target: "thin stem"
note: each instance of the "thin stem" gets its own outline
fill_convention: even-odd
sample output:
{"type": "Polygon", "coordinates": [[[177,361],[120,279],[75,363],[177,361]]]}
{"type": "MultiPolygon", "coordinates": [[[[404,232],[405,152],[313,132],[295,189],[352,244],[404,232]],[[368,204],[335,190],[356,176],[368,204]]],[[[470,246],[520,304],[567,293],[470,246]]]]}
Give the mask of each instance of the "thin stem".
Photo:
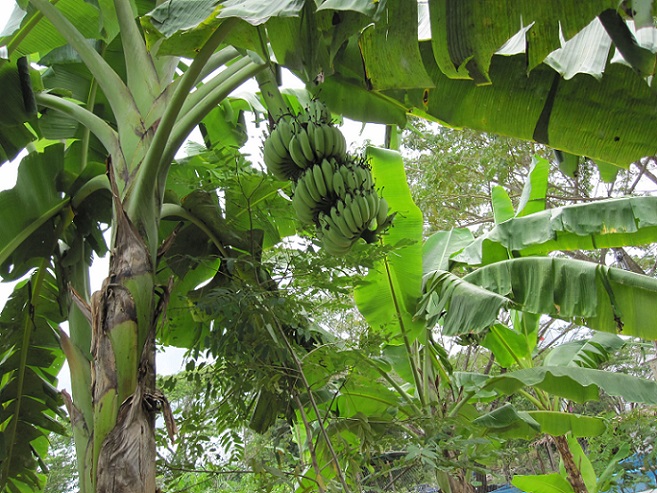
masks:
{"type": "MultiPolygon", "coordinates": [[[[153,205],[153,186],[157,187],[160,197],[165,183],[157,183],[157,179],[163,166],[168,168],[170,163],[163,162],[162,156],[181,109],[203,68],[214,52],[230,32],[237,21],[232,18],[223,22],[215,31],[201,49],[188,69],[176,84],[174,93],[165,110],[143,162],[137,175],[126,208],[129,217],[134,218],[138,216],[140,210],[150,210],[153,205]]],[[[154,238],[149,238],[149,242],[155,242],[157,238],[156,231],[149,231],[149,236],[154,234],[154,238]]]]}
{"type": "Polygon", "coordinates": [[[324,425],[324,422],[314,397],[310,386],[306,378],[301,362],[296,354],[287,337],[278,319],[274,317],[273,319],[277,329],[283,340],[295,364],[301,381],[305,389],[312,407],[317,419],[321,434],[326,443],[333,462],[334,462],[335,470],[344,492],[349,493],[350,489],[347,484],[340,466],[338,458],[329,436],[324,425]]]}
{"type": "Polygon", "coordinates": [[[36,101],[43,106],[59,111],[74,119],[90,130],[101,142],[107,151],[114,156],[120,153],[120,147],[118,135],[105,121],[90,111],[69,100],[46,93],[36,93],[36,101]]]}
{"type": "Polygon", "coordinates": [[[120,29],[120,33],[124,56],[126,69],[128,88],[134,96],[136,102],[143,114],[146,114],[152,103],[159,94],[159,78],[152,59],[148,52],[143,38],[135,20],[129,0],[114,0],[114,4],[120,29]]]}
{"type": "Polygon", "coordinates": [[[525,390],[521,389],[517,392],[531,402],[537,409],[542,410],[546,410],[546,408],[542,402],[538,399],[525,390]]]}
{"type": "Polygon", "coordinates": [[[426,408],[426,400],[423,392],[422,381],[420,377],[416,362],[413,356],[414,351],[413,351],[403,319],[401,311],[392,279],[392,275],[387,256],[384,259],[384,264],[394,306],[400,328],[406,349],[408,359],[415,383],[417,391],[419,397],[423,408],[426,408]]]}
{"type": "Polygon", "coordinates": [[[448,414],[448,417],[452,418],[457,416],[462,407],[464,406],[475,393],[474,391],[469,391],[464,394],[459,402],[452,408],[448,414]]]}
{"type": "MultiPolygon", "coordinates": [[[[212,55],[208,60],[206,64],[200,72],[194,85],[198,85],[208,76],[213,72],[230,61],[240,56],[240,52],[232,46],[228,46],[223,48],[212,55]]],[[[180,79],[176,79],[177,83],[180,79]]]]}
{"type": "Polygon", "coordinates": [[[104,190],[111,192],[109,180],[106,174],[102,174],[94,177],[83,184],[71,199],[71,207],[75,210],[91,195],[97,191],[104,190]]]}
{"type": "MultiPolygon", "coordinates": [[[[79,169],[82,170],[86,167],[88,160],[91,130],[85,124],[83,132],[81,156],[79,169]]],[[[98,85],[96,79],[92,77],[89,93],[85,107],[91,112],[93,113],[97,92],[98,85]]],[[[101,50],[101,54],[106,46],[103,42],[103,47],[101,50]]]]}
{"type": "Polygon", "coordinates": [[[317,458],[312,438],[312,429],[308,420],[302,403],[296,390],[294,393],[294,398],[300,413],[300,415],[306,431],[306,446],[308,447],[313,468],[318,479],[317,483],[318,489],[321,493],[325,491],[322,485],[323,482],[320,479],[322,475],[321,470],[317,461],[317,458]]]}
{"type": "Polygon", "coordinates": [[[197,105],[181,118],[172,131],[168,142],[162,155],[162,165],[160,169],[160,177],[161,183],[165,180],[170,164],[173,160],[176,153],[187,137],[203,118],[234,90],[261,70],[264,66],[245,60],[244,63],[238,62],[234,65],[245,65],[238,71],[231,75],[221,84],[220,84],[197,105]]]}
{"type": "Polygon", "coordinates": [[[33,221],[15,237],[10,240],[0,252],[0,264],[4,264],[8,259],[10,254],[14,252],[20,245],[24,241],[33,233],[39,229],[43,224],[61,212],[65,208],[69,206],[70,198],[65,198],[56,204],[33,221]]]}
{"type": "Polygon", "coordinates": [[[98,82],[108,100],[113,111],[118,121],[134,121],[138,113],[131,94],[126,86],[119,76],[110,66],[96,51],[92,46],[69,20],[47,0],[29,0],[31,4],[41,12],[76,51],[93,76],[98,82]]]}
{"type": "Polygon", "coordinates": [[[518,357],[515,352],[510,346],[505,338],[500,336],[498,332],[494,332],[496,338],[507,351],[513,358],[520,368],[525,369],[529,367],[526,363],[522,362],[518,357]]]}

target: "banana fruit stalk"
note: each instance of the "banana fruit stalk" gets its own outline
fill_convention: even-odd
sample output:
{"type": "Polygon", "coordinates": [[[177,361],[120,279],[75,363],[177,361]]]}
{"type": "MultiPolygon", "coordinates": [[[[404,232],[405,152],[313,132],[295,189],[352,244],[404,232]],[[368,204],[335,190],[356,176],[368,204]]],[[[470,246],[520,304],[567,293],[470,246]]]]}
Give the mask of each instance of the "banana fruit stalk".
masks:
{"type": "Polygon", "coordinates": [[[300,115],[283,117],[274,126],[264,144],[263,157],[268,169],[278,180],[294,180],[292,203],[296,213],[302,223],[316,226],[318,236],[327,252],[332,255],[345,255],[361,237],[368,243],[375,242],[380,234],[391,224],[395,214],[388,215],[388,204],[377,192],[368,163],[361,157],[347,155],[346,141],[340,130],[331,123],[331,115],[325,105],[315,99],[300,115]]]}

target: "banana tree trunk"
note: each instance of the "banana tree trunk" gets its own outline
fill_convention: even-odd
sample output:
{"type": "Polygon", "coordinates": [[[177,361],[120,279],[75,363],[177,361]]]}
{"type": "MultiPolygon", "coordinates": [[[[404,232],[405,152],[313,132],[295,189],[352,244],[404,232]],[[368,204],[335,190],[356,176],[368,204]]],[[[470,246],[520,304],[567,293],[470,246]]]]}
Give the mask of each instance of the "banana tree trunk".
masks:
{"type": "Polygon", "coordinates": [[[563,464],[567,474],[567,478],[575,493],[589,493],[583,479],[582,475],[576,463],[565,436],[553,436],[553,440],[563,462],[563,464]]]}
{"type": "Polygon", "coordinates": [[[108,277],[100,290],[93,295],[91,304],[92,330],[91,351],[92,355],[93,432],[90,444],[93,448],[93,480],[95,493],[155,493],[155,412],[163,402],[155,388],[155,348],[154,339],[157,314],[154,291],[154,263],[148,247],[125,213],[119,201],[115,200],[116,227],[108,277]]]}

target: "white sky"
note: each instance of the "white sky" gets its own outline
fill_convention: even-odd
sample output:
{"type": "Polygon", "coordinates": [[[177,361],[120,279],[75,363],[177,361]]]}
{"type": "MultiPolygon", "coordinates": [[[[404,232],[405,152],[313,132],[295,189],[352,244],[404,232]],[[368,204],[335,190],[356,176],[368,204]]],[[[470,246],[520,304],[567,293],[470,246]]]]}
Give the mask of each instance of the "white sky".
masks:
{"type": "MultiPolygon", "coordinates": [[[[370,124],[363,128],[361,124],[347,121],[342,129],[351,147],[360,147],[366,138],[376,145],[383,145],[383,126],[370,124]]],[[[158,352],[157,363],[158,373],[163,375],[177,372],[182,369],[184,351],[177,348],[166,348],[165,352],[158,352]]],[[[13,162],[3,164],[0,170],[0,190],[12,188],[15,184],[19,158],[13,162]]],[[[99,289],[103,279],[107,272],[108,258],[96,259],[91,269],[91,277],[92,291],[99,289]]],[[[14,0],[0,0],[0,32],[4,28],[14,8],[14,0]]],[[[0,283],[0,310],[13,290],[13,283],[0,283]]],[[[247,146],[250,153],[255,156],[259,155],[260,138],[252,138],[247,146]]],[[[70,380],[69,373],[65,367],[60,374],[60,387],[70,389],[70,380]]],[[[289,74],[285,83],[293,86],[302,87],[301,83],[289,74]]],[[[239,90],[254,90],[258,87],[254,83],[239,90]]],[[[200,140],[200,136],[193,135],[191,139],[200,140]]]]}

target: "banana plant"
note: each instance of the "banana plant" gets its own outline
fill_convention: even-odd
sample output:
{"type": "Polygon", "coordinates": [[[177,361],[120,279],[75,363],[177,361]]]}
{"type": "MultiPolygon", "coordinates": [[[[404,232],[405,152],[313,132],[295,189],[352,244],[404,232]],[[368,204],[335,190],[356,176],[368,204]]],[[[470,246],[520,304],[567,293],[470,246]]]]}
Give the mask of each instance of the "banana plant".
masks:
{"type": "MultiPolygon", "coordinates": [[[[654,403],[655,382],[597,369],[624,343],[617,333],[654,340],[656,333],[644,327],[651,315],[644,305],[654,295],[657,285],[652,278],[591,263],[560,258],[530,256],[558,249],[584,248],[606,242],[618,247],[651,232],[651,226],[623,213],[631,210],[632,198],[592,203],[581,206],[544,210],[548,167],[536,159],[515,212],[510,199],[503,189],[494,189],[492,200],[496,225],[492,230],[459,250],[458,235],[440,236],[445,243],[440,250],[455,252],[427,276],[417,316],[425,316],[430,326],[440,324],[443,335],[476,337],[480,344],[491,351],[500,366],[514,370],[495,376],[457,372],[454,377],[471,399],[485,402],[501,395],[521,394],[534,407],[535,411],[520,411],[508,404],[477,418],[472,422],[486,427],[492,435],[529,438],[539,433],[550,435],[560,454],[564,468],[561,474],[536,477],[519,477],[514,484],[528,491],[547,491],[553,488],[576,492],[597,491],[598,483],[576,440],[577,436],[597,436],[605,430],[604,422],[596,417],[574,415],[564,411],[564,399],[579,402],[599,399],[601,390],[631,402],[654,403]],[[552,350],[540,366],[534,365],[538,323],[542,313],[598,330],[590,340],[567,343],[552,350]],[[485,264],[460,278],[448,271],[462,260],[474,258],[473,264],[485,264]],[[563,235],[532,226],[550,217],[569,218],[561,222],[563,235]],[[517,248],[499,239],[499,232],[519,223],[523,228],[514,230],[517,248]],[[512,324],[508,326],[501,322],[500,311],[508,312],[512,324]],[[622,226],[617,214],[633,218],[622,226]],[[637,235],[624,235],[627,228],[637,235]]],[[[638,217],[642,207],[636,206],[638,217]]]]}
{"type": "MultiPolygon", "coordinates": [[[[168,302],[216,275],[215,284],[222,281],[217,265],[246,251],[245,264],[257,265],[262,244],[286,233],[268,220],[266,240],[259,238],[244,216],[227,221],[222,211],[204,195],[174,190],[175,157],[190,132],[199,125],[211,146],[226,135],[216,131],[220,117],[234,129],[236,105],[222,103],[231,92],[269,67],[270,54],[319,90],[333,110],[365,120],[403,125],[408,111],[457,125],[467,125],[549,143],[556,147],[621,165],[653,152],[655,96],[643,79],[649,64],[641,50],[626,50],[631,68],[610,66],[599,84],[586,78],[565,81],[549,66],[532,64],[527,78],[525,55],[498,56],[489,48],[510,34],[505,10],[486,24],[504,26],[491,40],[476,43],[450,62],[476,81],[455,78],[445,57],[460,41],[441,22],[443,8],[471,26],[487,15],[476,9],[455,10],[445,2],[429,2],[434,40],[417,43],[417,4],[393,0],[387,2],[286,0],[269,5],[255,0],[200,0],[192,6],[187,2],[49,0],[17,0],[20,22],[15,31],[1,40],[0,83],[6,110],[0,118],[0,158],[4,162],[28,148],[15,189],[2,194],[1,268],[4,280],[20,278],[36,268],[28,297],[22,345],[3,345],[2,353],[20,369],[1,383],[14,404],[1,424],[6,452],[0,455],[0,486],[13,490],[38,489],[41,479],[32,472],[43,452],[42,441],[49,428],[39,420],[57,407],[51,400],[36,416],[22,399],[34,390],[26,378],[36,346],[30,345],[31,324],[47,299],[56,300],[69,323],[68,335],[55,330],[59,317],[45,316],[62,350],[47,346],[57,361],[64,353],[72,372],[73,396],[65,399],[73,426],[82,491],[155,491],[154,414],[168,405],[155,386],[154,352],[157,328],[168,302]],[[97,293],[89,293],[88,267],[91,251],[112,254],[107,279],[97,293]],[[196,236],[202,230],[204,241],[190,243],[202,257],[215,259],[214,265],[180,261],[181,248],[172,246],[181,229],[196,236]],[[48,291],[47,273],[57,273],[57,295],[48,291]],[[172,270],[174,281],[162,279],[161,260],[172,270]],[[17,434],[19,422],[33,425],[28,435],[17,434]],[[110,246],[104,244],[106,224],[111,228],[110,246]],[[29,447],[15,445],[24,436],[31,438],[29,447]],[[466,63],[472,54],[477,73],[466,63]],[[180,228],[163,219],[182,220],[180,228]],[[185,276],[185,290],[175,291],[185,276]],[[178,263],[166,256],[176,251],[178,263]]],[[[429,338],[423,323],[413,320],[414,301],[421,296],[419,245],[407,245],[413,261],[408,266],[391,256],[380,273],[395,304],[394,319],[404,330],[391,334],[405,346],[416,390],[428,402],[429,366],[442,367],[436,354],[418,357],[417,344],[429,338]]],[[[562,8],[541,10],[539,26],[552,29],[542,46],[557,46],[560,23],[570,36],[615,5],[599,0],[575,12],[562,8]]],[[[167,340],[189,345],[204,340],[203,316],[170,329],[167,340]]],[[[409,215],[409,232],[400,220],[397,247],[406,234],[412,243],[422,231],[418,213],[400,200],[397,207],[409,215]]],[[[612,38],[622,52],[634,39],[621,29],[612,38]]],[[[236,278],[258,280],[258,273],[238,268],[236,278]]],[[[518,23],[530,15],[525,7],[510,10],[518,23]]],[[[237,162],[235,153],[217,152],[218,156],[237,162]]],[[[35,372],[42,382],[52,383],[52,375],[35,372]]],[[[603,20],[619,23],[614,11],[603,20]]],[[[651,11],[637,7],[645,21],[651,11]]],[[[615,280],[603,276],[604,289],[615,280]]],[[[36,399],[45,402],[47,395],[39,391],[36,399]]],[[[373,326],[388,325],[381,318],[373,326]]]]}
{"type": "MultiPolygon", "coordinates": [[[[191,63],[184,63],[178,54],[157,55],[142,34],[150,31],[135,19],[156,5],[143,1],[138,12],[129,1],[119,0],[94,6],[79,1],[55,3],[37,0],[20,4],[27,10],[19,29],[3,40],[9,58],[2,63],[2,85],[16,109],[2,127],[5,159],[14,157],[19,149],[35,139],[19,168],[17,186],[1,195],[4,204],[0,245],[3,279],[19,278],[36,267],[29,284],[16,290],[16,303],[23,299],[25,319],[11,322],[24,327],[19,346],[8,336],[1,347],[7,378],[2,381],[8,419],[2,421],[3,447],[0,462],[0,487],[11,490],[38,489],[43,479],[32,471],[45,452],[44,442],[59,400],[51,385],[64,355],[71,370],[72,396],[64,395],[75,438],[81,491],[155,491],[154,413],[167,407],[165,397],[155,387],[154,363],[156,328],[171,292],[170,281],[157,279],[158,260],[167,258],[160,220],[176,217],[206,233],[205,252],[226,257],[231,246],[243,249],[249,234],[235,223],[222,227],[201,199],[181,201],[170,191],[164,208],[165,191],[175,155],[189,133],[200,123],[210,143],[226,136],[215,131],[217,115],[235,129],[226,96],[268,66],[261,57],[243,55],[225,42],[237,23],[234,12],[216,20],[209,31],[196,28],[212,13],[187,10],[168,20],[166,37],[179,36],[177,48],[198,52],[191,63]],[[110,272],[100,291],[89,293],[88,266],[92,249],[102,256],[106,250],[102,224],[111,225],[110,272]],[[44,70],[32,69],[24,56],[38,53],[44,70]],[[68,319],[69,333],[55,329],[63,319],[68,319]],[[53,368],[38,371],[48,361],[53,368]],[[224,100],[219,116],[215,108],[224,100]],[[176,77],[177,66],[185,73],[176,77]],[[60,313],[53,316],[53,303],[60,313]]],[[[179,262],[176,266],[180,278],[190,266],[179,262]]],[[[9,303],[5,317],[15,317],[16,307],[9,303]]],[[[163,10],[154,9],[150,19],[158,19],[163,10]]],[[[234,152],[222,158],[234,160],[234,152]]]]}

